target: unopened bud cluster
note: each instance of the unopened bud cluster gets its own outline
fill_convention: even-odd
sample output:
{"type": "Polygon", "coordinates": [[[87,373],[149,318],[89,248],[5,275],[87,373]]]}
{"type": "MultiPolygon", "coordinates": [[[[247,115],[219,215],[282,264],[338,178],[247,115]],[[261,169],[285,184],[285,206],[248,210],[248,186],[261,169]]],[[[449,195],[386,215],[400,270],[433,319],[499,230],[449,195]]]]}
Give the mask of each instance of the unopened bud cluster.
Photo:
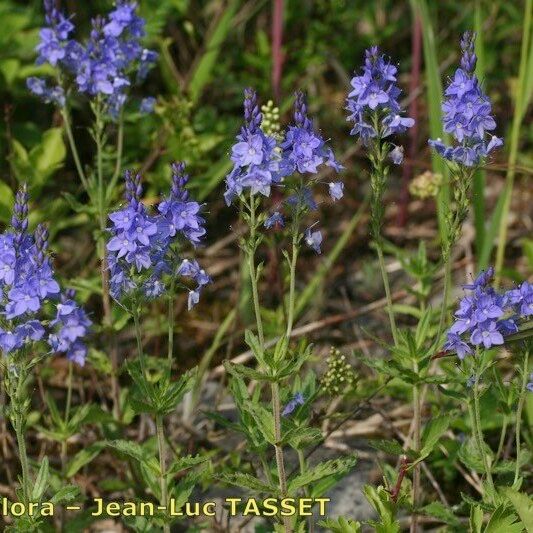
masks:
{"type": "Polygon", "coordinates": [[[322,379],[322,387],[324,388],[325,392],[333,396],[341,394],[354,385],[356,381],[356,373],[350,364],[346,361],[346,357],[336,348],[331,347],[330,354],[326,360],[328,368],[322,379]]]}
{"type": "Polygon", "coordinates": [[[275,106],[272,100],[269,100],[266,104],[261,106],[262,117],[261,128],[266,135],[273,137],[280,142],[282,139],[280,121],[279,108],[275,106]]]}

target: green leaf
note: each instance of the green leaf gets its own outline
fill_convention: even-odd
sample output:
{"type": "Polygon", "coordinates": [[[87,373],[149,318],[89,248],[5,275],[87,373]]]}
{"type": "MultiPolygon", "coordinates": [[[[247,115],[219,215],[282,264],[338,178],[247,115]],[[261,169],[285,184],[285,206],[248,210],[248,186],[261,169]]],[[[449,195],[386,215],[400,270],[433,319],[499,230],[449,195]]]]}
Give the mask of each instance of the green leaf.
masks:
{"type": "Polygon", "coordinates": [[[518,520],[516,515],[505,505],[500,505],[491,516],[487,525],[483,531],[486,533],[522,533],[523,529],[523,524],[518,520]]]}
{"type": "Polygon", "coordinates": [[[73,476],[82,468],[91,461],[98,456],[101,451],[106,447],[106,443],[102,442],[98,442],[80,450],[72,459],[69,463],[67,467],[66,473],[66,477],[69,478],[73,476]]]}
{"type": "Polygon", "coordinates": [[[271,485],[249,474],[241,472],[234,473],[227,473],[217,476],[221,481],[241,488],[263,493],[274,494],[278,491],[277,487],[271,485]]]}
{"type": "Polygon", "coordinates": [[[49,473],[49,465],[48,458],[45,456],[42,461],[39,470],[35,483],[32,490],[32,501],[37,502],[41,499],[48,485],[49,473]]]}
{"type": "Polygon", "coordinates": [[[106,446],[111,448],[138,461],[141,466],[148,467],[150,471],[159,474],[159,463],[153,455],[149,455],[143,448],[142,446],[135,442],[123,440],[112,440],[105,442],[106,446]]]}
{"type": "Polygon", "coordinates": [[[14,201],[14,195],[10,187],[4,182],[0,180],[0,221],[6,223],[10,222],[12,208],[14,201]]]}
{"type": "Polygon", "coordinates": [[[362,527],[360,522],[344,518],[345,517],[340,517],[336,519],[327,518],[329,519],[318,522],[318,525],[322,527],[335,533],[362,533],[362,527]]]}
{"type": "Polygon", "coordinates": [[[431,325],[432,311],[431,307],[428,307],[418,322],[416,331],[415,336],[415,340],[417,348],[420,349],[423,345],[428,337],[429,329],[431,325]]]}
{"type": "Polygon", "coordinates": [[[174,460],[168,469],[168,475],[174,475],[184,470],[205,462],[209,460],[208,456],[199,454],[194,456],[190,455],[183,457],[178,458],[174,460]]]}
{"type": "Polygon", "coordinates": [[[386,491],[384,487],[380,486],[376,488],[370,485],[365,485],[363,492],[367,499],[379,516],[380,522],[372,520],[367,523],[375,528],[376,533],[399,533],[401,530],[399,522],[395,518],[395,505],[390,498],[390,494],[386,491]]]}
{"type": "Polygon", "coordinates": [[[418,463],[430,454],[448,428],[450,423],[450,416],[442,416],[433,419],[427,424],[423,432],[422,439],[422,447],[420,451],[420,456],[417,460],[418,463]]]}
{"type": "Polygon", "coordinates": [[[323,462],[313,467],[307,469],[304,473],[296,475],[288,483],[288,490],[289,494],[293,494],[300,488],[310,485],[315,482],[332,475],[348,473],[357,463],[357,458],[353,456],[351,457],[344,457],[323,462]]]}
{"type": "Polygon", "coordinates": [[[205,87],[211,79],[222,45],[233,28],[234,20],[237,10],[240,5],[240,0],[230,0],[226,6],[221,6],[221,16],[214,24],[206,43],[205,51],[196,65],[190,79],[188,87],[189,93],[193,102],[197,101],[205,87]]]}
{"type": "Polygon", "coordinates": [[[482,529],[483,521],[483,510],[480,506],[476,505],[472,505],[471,507],[469,523],[470,525],[470,529],[471,533],[481,533],[482,529]]]}
{"type": "Polygon", "coordinates": [[[421,508],[422,513],[440,520],[444,523],[452,526],[457,528],[461,526],[461,522],[454,514],[452,510],[441,503],[441,502],[435,501],[421,508]]]}
{"type": "Polygon", "coordinates": [[[417,456],[412,450],[404,450],[398,441],[394,440],[378,439],[380,440],[373,440],[368,443],[373,448],[394,456],[409,455],[413,458],[417,456]]]}
{"type": "Polygon", "coordinates": [[[286,432],[282,440],[283,443],[287,443],[296,450],[306,448],[321,441],[322,439],[322,433],[318,428],[308,427],[296,427],[286,432]]]}
{"type": "Polygon", "coordinates": [[[80,494],[80,488],[74,485],[66,485],[68,486],[61,487],[56,493],[50,500],[50,502],[59,505],[67,503],[72,502],[78,499],[80,494]]]}
{"type": "Polygon", "coordinates": [[[506,487],[502,489],[503,494],[508,498],[513,505],[524,526],[528,532],[533,532],[533,498],[529,495],[517,491],[509,487],[506,487]]]}
{"type": "Polygon", "coordinates": [[[29,154],[30,160],[34,168],[34,179],[31,185],[42,184],[61,166],[65,159],[66,153],[66,148],[63,139],[63,132],[62,128],[51,128],[43,133],[40,144],[31,150],[29,154]]]}

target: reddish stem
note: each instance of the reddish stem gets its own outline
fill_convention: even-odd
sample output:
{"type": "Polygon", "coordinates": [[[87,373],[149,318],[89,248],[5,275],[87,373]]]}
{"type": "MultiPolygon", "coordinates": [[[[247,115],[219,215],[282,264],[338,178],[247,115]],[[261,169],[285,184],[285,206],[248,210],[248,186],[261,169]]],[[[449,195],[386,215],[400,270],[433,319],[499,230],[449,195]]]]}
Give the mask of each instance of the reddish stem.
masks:
{"type": "Polygon", "coordinates": [[[282,50],[283,28],[283,22],[284,0],[274,0],[273,6],[272,27],[272,87],[274,98],[278,105],[280,101],[281,87],[281,82],[283,63],[284,59],[282,50]]]}
{"type": "Polygon", "coordinates": [[[408,468],[409,462],[407,456],[403,455],[400,461],[400,466],[397,480],[395,485],[390,492],[391,500],[396,504],[400,492],[402,483],[408,468]]]}

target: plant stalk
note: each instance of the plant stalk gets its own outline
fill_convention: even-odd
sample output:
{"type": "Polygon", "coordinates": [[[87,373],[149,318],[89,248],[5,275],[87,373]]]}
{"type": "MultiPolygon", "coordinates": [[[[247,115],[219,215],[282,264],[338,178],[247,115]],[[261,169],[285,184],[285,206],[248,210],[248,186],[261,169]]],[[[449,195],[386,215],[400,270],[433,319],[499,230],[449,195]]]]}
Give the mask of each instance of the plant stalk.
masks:
{"type": "MultiPolygon", "coordinates": [[[[413,387],[413,445],[414,451],[419,452],[421,445],[421,401],[419,384],[415,384],[413,387]]],[[[420,494],[420,464],[418,463],[413,468],[412,494],[413,506],[414,511],[411,518],[410,533],[418,533],[418,520],[417,509],[419,504],[420,494]]],[[[418,374],[418,365],[415,361],[414,370],[418,374]]]]}
{"type": "Polygon", "coordinates": [[[516,485],[519,478],[520,470],[521,428],[522,414],[525,402],[526,396],[528,392],[526,387],[528,382],[529,360],[529,348],[525,352],[522,370],[522,380],[518,405],[516,415],[515,435],[516,451],[516,459],[513,485],[516,485]]]}
{"type": "MultiPolygon", "coordinates": [[[[490,496],[489,501],[492,501],[495,490],[492,476],[491,467],[489,464],[485,450],[485,444],[482,431],[480,414],[479,391],[479,384],[480,374],[478,368],[476,368],[474,377],[475,379],[473,386],[473,418],[472,422],[473,424],[474,436],[479,453],[482,459],[483,467],[486,474],[486,478],[490,491],[490,496]]],[[[476,357],[480,357],[477,354],[476,357]]]]}
{"type": "MultiPolygon", "coordinates": [[[[160,483],[161,497],[160,502],[162,506],[166,508],[168,504],[167,483],[165,451],[165,441],[162,415],[156,415],[156,427],[158,446],[160,469],[160,483]]],[[[166,522],[163,527],[164,533],[170,533],[170,526],[166,522]]]]}

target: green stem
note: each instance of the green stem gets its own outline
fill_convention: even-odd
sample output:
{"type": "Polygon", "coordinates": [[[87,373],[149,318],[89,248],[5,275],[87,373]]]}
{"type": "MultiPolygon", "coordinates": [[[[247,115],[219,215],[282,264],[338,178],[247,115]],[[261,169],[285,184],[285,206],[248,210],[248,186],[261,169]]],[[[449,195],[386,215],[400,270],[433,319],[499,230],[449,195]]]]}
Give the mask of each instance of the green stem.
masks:
{"type": "Polygon", "coordinates": [[[67,390],[67,395],[65,413],[65,424],[68,424],[70,413],[72,394],[72,387],[73,369],[73,365],[72,361],[69,361],[68,364],[67,390]]]}
{"type": "Polygon", "coordinates": [[[25,390],[24,383],[26,379],[26,370],[19,367],[19,374],[17,384],[14,393],[11,397],[12,406],[15,410],[15,415],[12,419],[16,434],[22,473],[22,488],[24,503],[26,507],[30,502],[30,485],[29,466],[25,438],[25,414],[22,410],[25,402],[25,390]]]}
{"type": "Polygon", "coordinates": [[[443,294],[438,327],[436,338],[436,342],[440,344],[440,338],[445,325],[447,309],[448,309],[449,290],[451,274],[451,264],[450,260],[449,253],[445,259],[444,266],[444,281],[443,294]]]}
{"type": "Polygon", "coordinates": [[[135,331],[137,348],[140,366],[143,379],[147,380],[145,369],[146,367],[145,362],[145,358],[142,345],[141,331],[138,310],[135,303],[135,307],[132,313],[134,321],[134,327],[135,331]]]}
{"type": "Polygon", "coordinates": [[[90,194],[89,189],[88,182],[83,169],[77,148],[73,134],[71,125],[70,120],[70,116],[66,106],[61,109],[61,113],[63,117],[65,129],[77,171],[79,177],[85,190],[90,194]]]}
{"type": "Polygon", "coordinates": [[[256,320],[258,336],[261,348],[264,348],[264,335],[260,307],[257,276],[255,264],[256,234],[257,229],[256,226],[256,205],[255,198],[251,194],[250,203],[250,241],[247,247],[247,257],[252,289],[252,294],[254,310],[256,320]]]}
{"type": "Polygon", "coordinates": [[[381,273],[386,296],[387,304],[387,308],[390,324],[392,334],[395,345],[398,345],[398,336],[396,323],[394,315],[392,299],[389,280],[385,265],[383,253],[382,246],[380,242],[376,242],[376,246],[379,264],[381,273]]]}
{"type": "MultiPolygon", "coordinates": [[[[307,469],[306,459],[303,450],[299,448],[297,451],[298,460],[299,464],[300,472],[303,476],[306,473],[307,469]]],[[[309,533],[312,533],[314,530],[314,524],[313,517],[309,517],[308,524],[308,529],[309,533]]],[[[304,487],[303,490],[304,495],[306,498],[309,497],[309,492],[308,487],[304,487]]]]}
{"type": "MultiPolygon", "coordinates": [[[[68,363],[67,391],[66,407],[65,408],[64,423],[66,427],[69,421],[70,415],[71,402],[72,394],[72,386],[73,364],[70,360],[68,363]]],[[[62,472],[65,476],[67,461],[67,457],[68,447],[67,438],[64,438],[61,443],[61,456],[62,472]]]]}
{"type": "Polygon", "coordinates": [[[507,433],[508,420],[508,416],[504,415],[503,417],[502,424],[498,446],[494,462],[494,466],[498,462],[503,452],[503,449],[505,444],[505,440],[507,433]]]}
{"type": "MultiPolygon", "coordinates": [[[[473,426],[474,436],[479,453],[482,460],[487,482],[490,490],[489,501],[492,501],[495,490],[491,469],[487,457],[481,424],[479,397],[479,387],[480,373],[478,367],[479,363],[476,363],[476,367],[474,377],[474,383],[472,388],[473,402],[473,426]]],[[[475,357],[480,357],[477,353],[475,357]]]]}
{"type": "Polygon", "coordinates": [[[175,282],[172,278],[168,299],[168,347],[167,358],[169,371],[170,373],[172,369],[172,365],[174,346],[174,288],[175,282]]]}
{"type": "Polygon", "coordinates": [[[124,139],[124,123],[122,111],[118,121],[117,144],[117,151],[115,163],[115,167],[113,175],[107,187],[106,200],[110,200],[112,198],[113,192],[120,175],[122,167],[122,162],[124,139]]]}
{"type": "Polygon", "coordinates": [[[24,503],[26,507],[30,502],[29,475],[29,470],[27,453],[25,439],[25,433],[23,430],[23,423],[21,415],[17,415],[16,430],[16,435],[22,472],[22,483],[24,503]]]}
{"type": "MultiPolygon", "coordinates": [[[[274,421],[275,455],[278,474],[280,497],[285,499],[287,496],[287,491],[286,474],[284,460],[283,449],[281,443],[281,408],[279,392],[279,386],[277,382],[273,382],[271,385],[272,405],[274,421]]],[[[291,533],[292,529],[289,518],[290,517],[283,517],[284,528],[286,533],[291,533]]]]}
{"type": "Polygon", "coordinates": [[[292,255],[290,265],[289,299],[288,306],[287,326],[286,335],[289,339],[292,333],[294,319],[295,301],[295,292],[296,270],[299,249],[298,244],[298,229],[296,228],[293,235],[292,244],[292,255]]]}
{"type": "MultiPolygon", "coordinates": [[[[162,415],[156,415],[156,427],[158,446],[160,469],[160,486],[161,494],[160,505],[166,508],[168,504],[167,483],[165,452],[165,441],[163,425],[163,419],[162,415]]],[[[166,522],[163,527],[164,533],[170,533],[170,526],[166,522]]]]}
{"type": "Polygon", "coordinates": [[[516,485],[519,478],[520,468],[520,456],[521,424],[522,414],[525,402],[527,392],[528,392],[526,387],[528,382],[529,362],[529,350],[526,350],[522,369],[522,381],[519,399],[516,416],[515,434],[516,452],[516,457],[514,481],[513,485],[516,485]]]}
{"type": "MultiPolygon", "coordinates": [[[[98,98],[94,108],[95,121],[94,138],[96,146],[97,196],[96,206],[98,214],[99,226],[99,235],[97,241],[97,245],[100,262],[101,285],[102,291],[103,322],[104,328],[108,333],[111,329],[113,320],[112,318],[111,301],[109,290],[109,274],[105,250],[105,236],[107,216],[107,199],[104,184],[103,159],[103,155],[105,140],[105,125],[103,113],[103,107],[101,102],[98,98]]],[[[120,398],[119,385],[117,377],[118,367],[118,356],[116,346],[112,346],[110,350],[111,354],[111,364],[112,368],[111,385],[115,416],[118,418],[120,414],[120,398]]]]}

